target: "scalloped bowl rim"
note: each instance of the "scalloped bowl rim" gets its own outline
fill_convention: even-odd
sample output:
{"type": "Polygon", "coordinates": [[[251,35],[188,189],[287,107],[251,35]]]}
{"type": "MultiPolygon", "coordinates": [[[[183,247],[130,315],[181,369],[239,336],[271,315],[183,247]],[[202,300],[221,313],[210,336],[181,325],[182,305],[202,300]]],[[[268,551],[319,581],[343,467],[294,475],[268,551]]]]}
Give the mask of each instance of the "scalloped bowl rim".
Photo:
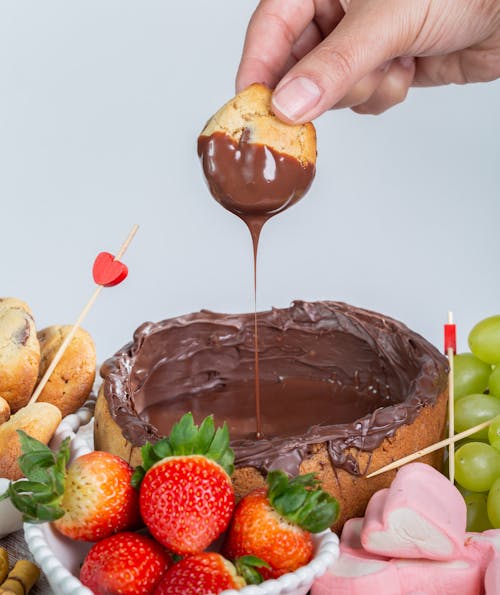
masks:
{"type": "MultiPolygon", "coordinates": [[[[250,585],[238,590],[225,590],[220,595],[281,595],[304,594],[308,592],[315,579],[320,577],[339,556],[339,538],[330,529],[314,536],[315,552],[312,560],[306,565],[294,572],[285,574],[279,578],[265,581],[259,585],[250,585]]],[[[39,525],[24,523],[25,538],[31,552],[45,574],[56,594],[63,595],[92,595],[92,591],[83,585],[61,561],[50,546],[47,539],[56,533],[47,522],[39,525]]],[[[92,544],[76,544],[75,548],[81,561],[84,555],[84,550],[90,548],[92,544]]]]}
{"type": "MultiPolygon", "coordinates": [[[[92,595],[92,591],[83,585],[79,580],[58,557],[49,544],[51,538],[61,542],[60,547],[71,547],[71,552],[80,563],[92,544],[85,544],[72,541],[59,534],[49,523],[37,524],[24,523],[25,539],[33,556],[45,574],[55,593],[61,595],[92,595]]],[[[306,595],[315,579],[320,577],[339,556],[339,540],[337,535],[329,529],[313,536],[315,548],[312,560],[306,565],[291,573],[286,574],[278,578],[265,581],[259,585],[249,585],[239,590],[225,590],[220,595],[306,595]]],[[[75,414],[76,419],[61,422],[61,427],[56,440],[61,441],[67,436],[71,436],[71,458],[76,458],[91,451],[88,444],[79,436],[75,434],[82,421],[78,416],[82,410],[75,414]]],[[[86,412],[81,414],[86,419],[89,409],[85,407],[86,412]]]]}

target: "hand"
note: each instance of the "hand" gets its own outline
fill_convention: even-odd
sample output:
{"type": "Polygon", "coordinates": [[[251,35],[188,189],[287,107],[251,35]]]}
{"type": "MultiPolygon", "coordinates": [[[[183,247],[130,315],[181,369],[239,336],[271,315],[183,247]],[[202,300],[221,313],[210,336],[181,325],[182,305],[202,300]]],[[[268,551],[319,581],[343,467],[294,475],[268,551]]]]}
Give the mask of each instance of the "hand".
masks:
{"type": "Polygon", "coordinates": [[[500,76],[500,0],[350,0],[261,0],[249,24],[242,58],[237,77],[237,89],[241,90],[253,82],[261,82],[276,88],[273,95],[273,108],[278,116],[286,122],[297,123],[312,120],[330,108],[349,107],[359,113],[378,114],[404,100],[410,86],[428,86],[490,81],[500,76]]]}

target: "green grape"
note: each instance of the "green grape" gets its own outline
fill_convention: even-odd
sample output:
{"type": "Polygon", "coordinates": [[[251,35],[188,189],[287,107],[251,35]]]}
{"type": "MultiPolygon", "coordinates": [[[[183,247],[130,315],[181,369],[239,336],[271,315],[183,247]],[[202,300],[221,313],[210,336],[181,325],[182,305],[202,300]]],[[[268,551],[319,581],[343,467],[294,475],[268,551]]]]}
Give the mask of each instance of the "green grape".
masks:
{"type": "Polygon", "coordinates": [[[481,442],[471,442],[463,446],[455,452],[455,477],[457,482],[465,489],[475,492],[485,492],[489,490],[497,478],[500,477],[500,453],[489,445],[481,442]]]}
{"type": "Polygon", "coordinates": [[[467,507],[467,531],[480,532],[493,528],[489,518],[487,508],[487,503],[488,493],[475,493],[471,492],[464,495],[464,499],[467,507]]]}
{"type": "Polygon", "coordinates": [[[456,355],[453,360],[454,371],[453,375],[454,379],[454,398],[458,399],[464,396],[475,393],[483,393],[486,389],[488,385],[488,381],[491,371],[491,366],[480,360],[473,353],[462,353],[456,355]]]}
{"type": "Polygon", "coordinates": [[[474,355],[484,362],[491,364],[500,363],[500,315],[496,315],[487,318],[476,324],[470,332],[468,339],[469,346],[474,355]]]}
{"type": "MultiPolygon", "coordinates": [[[[457,434],[480,423],[487,421],[500,414],[500,399],[490,395],[482,394],[473,394],[460,398],[455,404],[455,421],[454,426],[457,434]]],[[[488,440],[488,427],[468,437],[478,440],[488,440]]]]}
{"type": "Polygon", "coordinates": [[[500,366],[497,366],[492,372],[489,378],[488,387],[489,385],[489,392],[495,396],[500,398],[500,366]]]}
{"type": "Polygon", "coordinates": [[[496,449],[496,450],[500,451],[500,416],[496,416],[491,424],[488,428],[488,438],[490,445],[496,449]]]}
{"type": "Polygon", "coordinates": [[[487,508],[488,516],[493,528],[500,528],[500,476],[493,484],[489,492],[487,500],[487,508]]]}
{"type": "Polygon", "coordinates": [[[465,496],[466,496],[477,492],[471,492],[471,491],[464,488],[459,484],[455,482],[455,487],[457,488],[464,498],[465,500],[465,496]]]}
{"type": "MultiPolygon", "coordinates": [[[[476,442],[479,441],[471,437],[467,438],[465,438],[461,440],[454,443],[455,450],[456,450],[465,444],[472,442],[476,442]]],[[[486,442],[485,440],[482,442],[486,442]]]]}

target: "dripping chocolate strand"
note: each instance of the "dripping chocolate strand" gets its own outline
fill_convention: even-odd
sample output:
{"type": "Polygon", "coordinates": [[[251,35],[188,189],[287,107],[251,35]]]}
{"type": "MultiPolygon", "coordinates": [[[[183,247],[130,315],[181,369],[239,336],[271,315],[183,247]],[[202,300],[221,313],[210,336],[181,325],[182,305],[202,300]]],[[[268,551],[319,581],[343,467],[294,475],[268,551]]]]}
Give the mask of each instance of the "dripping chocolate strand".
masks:
{"type": "Polygon", "coordinates": [[[242,219],[248,227],[252,238],[254,270],[254,386],[256,438],[263,438],[263,427],[261,415],[261,389],[259,369],[259,347],[257,313],[257,261],[259,237],[264,224],[269,218],[286,209],[300,199],[309,188],[315,173],[315,167],[311,164],[303,165],[294,157],[280,153],[265,145],[250,142],[250,129],[245,129],[238,142],[224,133],[216,132],[207,137],[201,135],[198,140],[198,151],[209,188],[214,198],[228,210],[242,219]]]}

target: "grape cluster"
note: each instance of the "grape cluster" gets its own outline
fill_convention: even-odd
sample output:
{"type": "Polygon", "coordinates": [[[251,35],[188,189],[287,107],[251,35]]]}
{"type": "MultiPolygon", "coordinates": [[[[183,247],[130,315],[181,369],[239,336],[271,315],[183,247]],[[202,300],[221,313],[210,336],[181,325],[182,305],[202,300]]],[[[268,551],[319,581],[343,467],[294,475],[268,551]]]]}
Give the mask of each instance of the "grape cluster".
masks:
{"type": "Polygon", "coordinates": [[[500,314],[485,319],[474,326],[469,335],[468,342],[471,353],[462,353],[455,356],[454,361],[455,432],[458,433],[488,420],[495,419],[489,427],[474,434],[456,445],[455,455],[455,479],[464,497],[467,507],[467,531],[481,531],[492,528],[500,528],[500,314]]]}

